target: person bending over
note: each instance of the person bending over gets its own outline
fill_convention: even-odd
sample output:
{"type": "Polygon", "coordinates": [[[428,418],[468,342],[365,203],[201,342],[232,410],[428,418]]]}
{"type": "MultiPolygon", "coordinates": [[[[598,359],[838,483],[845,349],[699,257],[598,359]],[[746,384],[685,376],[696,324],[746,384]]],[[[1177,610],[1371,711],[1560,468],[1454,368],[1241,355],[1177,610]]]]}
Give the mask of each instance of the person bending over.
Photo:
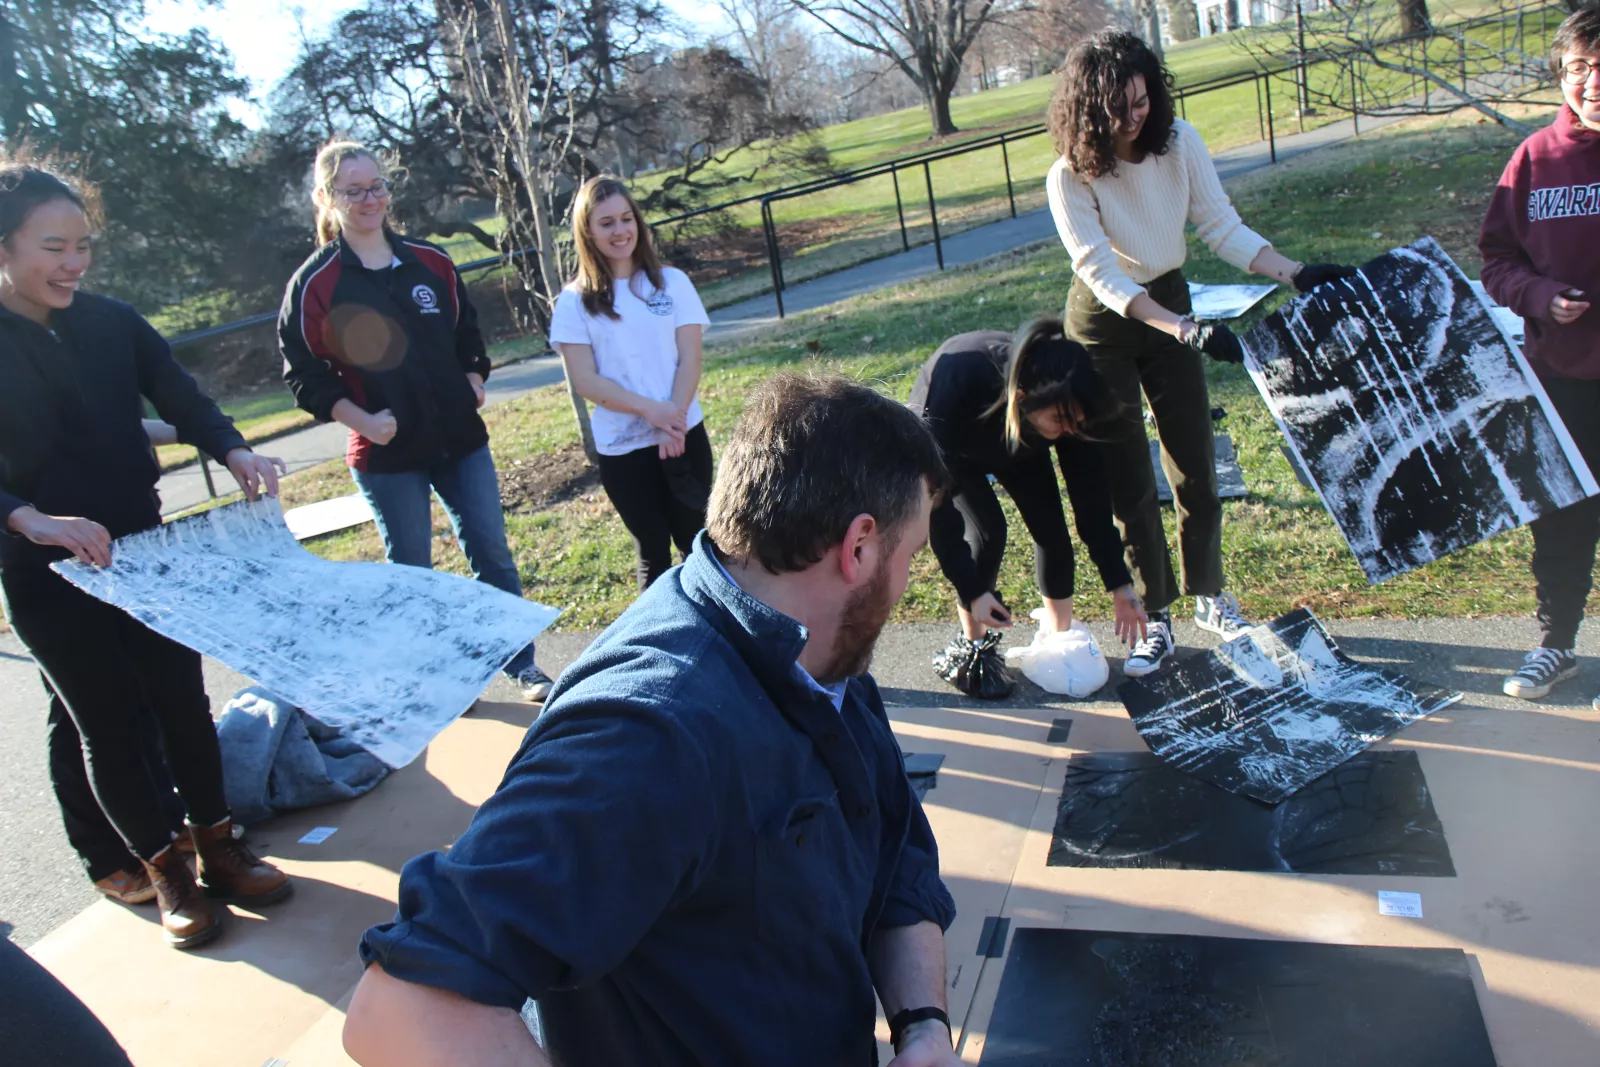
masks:
{"type": "Polygon", "coordinates": [[[1233,595],[1225,591],[1221,551],[1221,510],[1216,481],[1209,395],[1201,354],[1232,363],[1244,359],[1239,341],[1225,326],[1196,324],[1182,267],[1186,257],[1186,221],[1215,254],[1237,267],[1293,285],[1302,292],[1355,274],[1354,267],[1292,262],[1244,225],[1224,191],[1199,132],[1174,115],[1170,73],[1142,40],[1124,31],[1105,31],[1074,47],[1058,75],[1048,121],[1059,156],[1046,177],[1049,204],[1075,273],[1067,304],[1067,334],[1088,347],[1097,370],[1123,406],[1122,416],[1104,432],[1114,509],[1136,586],[1153,620],[1147,638],[1132,651],[1124,671],[1134,676],[1155,670],[1173,649],[1169,608],[1178,598],[1142,415],[1141,390],[1154,416],[1164,468],[1175,498],[1183,594],[1195,596],[1195,624],[1229,638],[1250,628],[1233,595]]]}
{"type": "Polygon", "coordinates": [[[638,587],[647,588],[673,564],[673,545],[687,557],[696,534],[705,524],[707,494],[712,481],[713,457],[696,394],[702,369],[702,330],[710,322],[694,287],[684,272],[662,265],[650,233],[625,186],[614,177],[598,176],[582,185],[573,204],[573,238],[578,260],[578,275],[562,290],[553,309],[550,336],[575,391],[595,405],[592,426],[603,488],[635,543],[638,587]]]}
{"type": "MultiPolygon", "coordinates": [[[[449,256],[435,245],[394,232],[388,220],[392,188],[379,156],[361,144],[335,140],[318,152],[313,171],[318,250],[297,270],[287,287],[278,325],[285,380],[300,407],[322,422],[337,421],[350,429],[347,460],[355,485],[372,509],[388,562],[431,568],[432,496],[438,494],[474,578],[520,598],[521,577],[508,544],[496,470],[481,415],[490,364],[474,306],[449,256]]],[[[543,702],[553,682],[536,664],[532,643],[507,662],[504,671],[529,703],[543,702]]]]}
{"type": "Polygon", "coordinates": [[[427,853],[404,866],[396,920],[368,930],[360,948],[368,966],[349,1008],[343,1043],[356,1062],[374,1067],[561,1065],[565,1067],[814,1067],[874,1062],[876,1003],[881,998],[899,1053],[891,1067],[956,1067],[945,1010],[944,930],[954,918],[929,825],[907,779],[880,695],[867,671],[878,634],[907,586],[911,558],[926,544],[931,500],[946,482],[937,442],[906,407],[849,381],[782,373],[756,387],[734,429],[709,501],[709,524],[685,563],[661,576],[564,674],[501,783],[448,853],[427,853]],[[537,1002],[543,1049],[517,1014],[529,997],[537,1002]]]}
{"type": "Polygon", "coordinates": [[[21,164],[0,165],[0,530],[0,590],[7,619],[71,719],[80,740],[95,801],[155,889],[165,938],[174,948],[189,949],[214,939],[223,929],[210,901],[232,900],[253,908],[285,898],[293,883],[233,838],[218,743],[197,654],[71,585],[49,566],[68,557],[102,568],[112,563],[112,539],[159,526],[158,466],[141,420],[143,399],[182,436],[228,468],[249,498],[278,490],[274,463],[251,452],[233,425],[176,362],[166,342],[130,305],[78,290],[91,259],[91,219],[85,194],[48,170],[21,164]],[[198,885],[176,843],[147,751],[139,703],[157,719],[167,765],[187,813],[187,830],[198,854],[198,885]]]}
{"type": "MultiPolygon", "coordinates": [[[[1592,206],[1594,185],[1600,182],[1600,11],[1590,7],[1566,18],[1552,39],[1552,59],[1564,97],[1553,124],[1529,137],[1514,151],[1493,194],[1481,232],[1482,280],[1490,296],[1525,319],[1524,353],[1590,469],[1600,471],[1600,315],[1589,314],[1593,294],[1600,290],[1600,209],[1592,206]]],[[[1576,639],[1591,588],[1597,540],[1600,536],[1600,497],[1592,497],[1531,522],[1540,646],[1527,654],[1523,666],[1502,683],[1505,694],[1529,700],[1545,697],[1555,683],[1577,674],[1576,639]]]]}
{"type": "Polygon", "coordinates": [[[1007,523],[989,476],[1012,498],[1034,543],[1035,575],[1043,600],[1043,630],[1063,631],[1072,626],[1076,563],[1051,456],[1052,447],[1059,462],[1079,534],[1114,600],[1116,635],[1130,645],[1144,638],[1148,621],[1132,585],[1112,516],[1110,487],[1092,434],[1118,406],[1098,377],[1083,346],[1065,338],[1060,320],[1040,319],[1025,326],[1014,338],[999,331],[973,331],[946,340],[920,369],[908,405],[926,420],[940,445],[954,487],[932,512],[929,539],[944,575],[956,589],[962,634],[934,662],[942,677],[973,695],[1003,696],[1011,687],[996,647],[999,629],[1013,623],[995,588],[1007,539],[1007,523]],[[983,694],[974,692],[975,679],[986,676],[1006,682],[983,694]],[[960,670],[975,654],[984,660],[981,672],[960,670]]]}

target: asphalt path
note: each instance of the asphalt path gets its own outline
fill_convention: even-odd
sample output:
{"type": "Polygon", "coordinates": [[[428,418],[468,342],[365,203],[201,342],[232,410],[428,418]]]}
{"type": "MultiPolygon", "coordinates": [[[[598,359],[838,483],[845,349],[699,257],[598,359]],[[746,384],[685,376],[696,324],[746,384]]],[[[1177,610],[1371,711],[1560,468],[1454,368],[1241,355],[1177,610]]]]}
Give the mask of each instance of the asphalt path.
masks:
{"type": "MultiPolygon", "coordinates": [[[[0,751],[0,929],[26,947],[98,899],[65,840],[45,769],[45,699],[31,662],[11,634],[0,634],[0,728],[11,741],[0,751]]],[[[1470,704],[1500,709],[1509,715],[1539,715],[1546,709],[1578,710],[1585,715],[1600,683],[1600,638],[1592,630],[1580,637],[1580,653],[1586,656],[1579,678],[1562,684],[1548,700],[1534,705],[1500,696],[1500,679],[1520,663],[1523,652],[1538,642],[1532,619],[1405,622],[1356,621],[1328,623],[1343,649],[1358,659],[1465,692],[1470,704]]],[[[953,626],[926,624],[889,626],[880,638],[872,670],[890,704],[981,709],[1012,706],[1083,707],[1092,703],[1115,706],[1121,663],[1108,623],[1090,625],[1112,660],[1112,681],[1089,702],[1072,702],[1044,693],[1025,681],[1010,700],[994,704],[968,700],[933,675],[929,660],[954,632],[953,626]]],[[[539,662],[554,675],[569,664],[596,635],[588,631],[549,634],[539,641],[539,662]]],[[[204,675],[215,711],[249,680],[208,659],[204,675]]],[[[1213,645],[1217,639],[1187,623],[1177,624],[1180,657],[1213,645]]],[[[516,700],[510,684],[498,679],[485,694],[489,699],[516,700]]],[[[1005,644],[1027,643],[1032,629],[1019,626],[1005,644]]],[[[497,778],[503,768],[484,769],[497,778]]]]}

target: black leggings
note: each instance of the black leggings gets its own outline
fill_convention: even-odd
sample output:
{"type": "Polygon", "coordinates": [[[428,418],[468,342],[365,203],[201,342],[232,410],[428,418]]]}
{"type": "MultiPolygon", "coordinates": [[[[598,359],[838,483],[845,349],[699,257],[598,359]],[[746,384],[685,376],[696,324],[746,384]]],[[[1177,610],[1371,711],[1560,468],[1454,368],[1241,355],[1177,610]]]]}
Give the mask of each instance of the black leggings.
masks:
{"type": "Polygon", "coordinates": [[[691,552],[694,538],[705,525],[707,500],[713,476],[713,455],[703,423],[688,431],[684,455],[663,461],[655,444],[620,456],[598,456],[602,485],[633,539],[636,548],[638,585],[644,590],[673,565],[672,550],[674,543],[685,558],[691,552]]]}
{"type": "MultiPolygon", "coordinates": [[[[947,558],[964,549],[969,551],[975,572],[972,589],[957,589],[964,607],[978,596],[994,590],[1001,567],[1007,539],[1007,523],[997,496],[985,473],[965,472],[956,474],[952,492],[932,514],[930,536],[938,556],[947,558]],[[958,536],[966,543],[959,548],[954,548],[958,536]]],[[[1075,554],[1064,513],[1050,451],[1044,451],[995,475],[1015,503],[1034,543],[1035,577],[1042,595],[1050,600],[1073,597],[1075,589],[1075,554]]],[[[957,569],[941,560],[948,576],[957,569]]]]}
{"type": "Polygon", "coordinates": [[[227,817],[220,751],[203,679],[199,654],[159,635],[125,613],[86,594],[45,567],[22,566],[0,572],[7,616],[14,630],[59,695],[80,735],[94,797],[129,850],[146,861],[169,845],[171,829],[161,793],[145,755],[146,729],[140,707],[148,708],[159,724],[168,766],[191,821],[208,826],[227,817]]]}

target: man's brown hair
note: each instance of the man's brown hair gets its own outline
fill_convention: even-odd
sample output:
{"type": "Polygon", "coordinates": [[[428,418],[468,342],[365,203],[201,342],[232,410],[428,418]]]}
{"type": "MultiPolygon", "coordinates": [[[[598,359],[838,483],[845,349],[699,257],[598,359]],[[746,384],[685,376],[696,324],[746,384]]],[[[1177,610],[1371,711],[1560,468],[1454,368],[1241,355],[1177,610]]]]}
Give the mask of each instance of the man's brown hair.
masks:
{"type": "Polygon", "coordinates": [[[861,514],[871,514],[891,543],[897,540],[901,525],[913,515],[925,486],[930,495],[942,492],[949,480],[937,442],[922,420],[902,404],[845,378],[782,372],[753,390],[725,448],[708,507],[708,535],[723,554],[755,561],[774,574],[805,570],[842,540],[851,522],[861,514]]]}

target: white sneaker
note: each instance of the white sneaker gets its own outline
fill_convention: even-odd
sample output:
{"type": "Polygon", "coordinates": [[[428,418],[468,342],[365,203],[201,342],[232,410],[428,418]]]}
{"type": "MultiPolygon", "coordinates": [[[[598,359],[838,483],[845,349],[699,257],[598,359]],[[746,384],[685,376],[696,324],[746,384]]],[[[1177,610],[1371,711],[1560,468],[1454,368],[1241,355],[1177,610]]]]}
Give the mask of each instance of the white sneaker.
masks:
{"type": "Polygon", "coordinates": [[[1236,598],[1230,593],[1221,592],[1215,596],[1197,596],[1194,621],[1199,628],[1219,634],[1228,640],[1252,630],[1255,625],[1242,615],[1236,598]]]}
{"type": "Polygon", "coordinates": [[[1169,622],[1152,620],[1147,627],[1147,636],[1135,645],[1123,667],[1125,677],[1141,677],[1154,672],[1175,648],[1169,622]]]}

